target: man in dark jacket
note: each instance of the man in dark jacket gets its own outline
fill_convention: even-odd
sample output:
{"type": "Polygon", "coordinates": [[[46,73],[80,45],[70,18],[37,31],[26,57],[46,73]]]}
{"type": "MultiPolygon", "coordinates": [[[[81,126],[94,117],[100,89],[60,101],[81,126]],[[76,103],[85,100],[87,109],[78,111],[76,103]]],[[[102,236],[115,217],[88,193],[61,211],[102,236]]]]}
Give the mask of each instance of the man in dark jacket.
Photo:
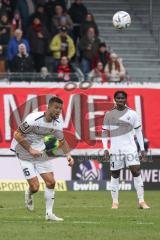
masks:
{"type": "Polygon", "coordinates": [[[99,38],[96,37],[95,33],[95,29],[91,27],[91,28],[88,29],[87,34],[83,37],[81,39],[79,44],[79,48],[81,53],[81,63],[82,71],[85,75],[89,73],[91,69],[91,66],[92,60],[95,56],[98,50],[98,49],[100,42],[99,38]]]}
{"type": "MultiPolygon", "coordinates": [[[[24,75],[25,72],[26,73],[33,72],[33,65],[32,60],[28,53],[27,53],[25,44],[23,44],[23,43],[18,46],[18,53],[14,58],[12,62],[12,66],[11,71],[17,73],[17,76],[13,76],[12,79],[14,81],[19,81],[24,80],[22,81],[27,81],[26,77],[29,77],[24,75]],[[21,75],[18,73],[23,73],[22,75],[21,75]]],[[[30,78],[29,80],[31,80],[30,78]]]]}
{"type": "Polygon", "coordinates": [[[92,60],[92,68],[94,68],[98,65],[97,64],[99,61],[102,62],[103,66],[103,70],[104,68],[108,62],[110,58],[110,52],[108,52],[106,46],[105,42],[101,42],[99,46],[99,48],[95,56],[92,60]]]}
{"type": "Polygon", "coordinates": [[[45,56],[48,49],[48,43],[49,35],[48,31],[46,27],[36,15],[27,31],[27,37],[30,43],[31,51],[31,55],[32,55],[36,71],[40,73],[40,69],[45,66],[45,56]]]}

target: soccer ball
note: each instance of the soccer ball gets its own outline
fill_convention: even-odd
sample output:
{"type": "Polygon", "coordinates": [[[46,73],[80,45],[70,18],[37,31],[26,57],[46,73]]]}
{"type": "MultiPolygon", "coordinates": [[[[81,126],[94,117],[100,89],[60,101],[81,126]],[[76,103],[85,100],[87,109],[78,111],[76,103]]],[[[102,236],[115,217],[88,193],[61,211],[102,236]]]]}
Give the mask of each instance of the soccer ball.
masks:
{"type": "Polygon", "coordinates": [[[62,146],[62,141],[60,141],[55,137],[52,135],[48,135],[44,137],[45,151],[48,156],[54,156],[59,148],[62,146]]]}
{"type": "Polygon", "coordinates": [[[131,18],[129,14],[127,12],[123,11],[120,11],[116,12],[113,16],[112,23],[113,21],[113,26],[118,29],[122,29],[127,28],[130,26],[131,22],[131,18]]]}

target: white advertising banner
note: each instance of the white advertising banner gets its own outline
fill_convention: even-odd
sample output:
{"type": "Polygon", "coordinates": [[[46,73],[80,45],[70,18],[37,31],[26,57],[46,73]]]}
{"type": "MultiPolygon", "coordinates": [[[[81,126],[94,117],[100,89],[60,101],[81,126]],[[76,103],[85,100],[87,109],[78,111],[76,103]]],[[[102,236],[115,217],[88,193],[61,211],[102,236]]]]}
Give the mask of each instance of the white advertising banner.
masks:
{"type": "MultiPolygon", "coordinates": [[[[2,156],[4,157],[0,157],[0,181],[5,180],[23,180],[25,179],[22,171],[21,168],[19,161],[16,157],[12,157],[2,156]]],[[[57,180],[71,180],[71,168],[67,165],[67,161],[65,157],[59,157],[52,160],[49,160],[52,162],[54,175],[57,180]]]]}

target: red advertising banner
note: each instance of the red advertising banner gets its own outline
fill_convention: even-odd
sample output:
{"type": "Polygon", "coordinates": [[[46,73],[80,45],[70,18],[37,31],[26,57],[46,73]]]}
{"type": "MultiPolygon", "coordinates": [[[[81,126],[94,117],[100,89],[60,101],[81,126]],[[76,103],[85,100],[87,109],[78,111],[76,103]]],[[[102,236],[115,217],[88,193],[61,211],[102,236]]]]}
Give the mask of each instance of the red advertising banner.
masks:
{"type": "MultiPolygon", "coordinates": [[[[102,148],[101,137],[101,130],[104,114],[114,106],[113,100],[113,96],[116,90],[122,89],[117,86],[111,87],[93,86],[87,89],[76,88],[72,90],[68,90],[61,86],[57,87],[53,84],[53,89],[51,86],[45,87],[27,85],[24,87],[15,87],[13,86],[9,87],[6,83],[6,87],[0,87],[0,154],[2,155],[9,154],[8,148],[9,149],[11,140],[13,137],[13,132],[28,114],[33,111],[44,111],[49,98],[53,95],[56,95],[62,98],[64,102],[63,113],[63,118],[65,135],[72,149],[78,150],[79,152],[85,149],[88,150],[94,150],[102,148]]],[[[159,108],[160,98],[160,88],[149,88],[144,86],[136,87],[132,86],[131,88],[126,86],[124,90],[128,93],[128,106],[136,110],[140,117],[142,122],[143,133],[150,143],[150,148],[154,151],[160,151],[160,112],[159,108]]]]}

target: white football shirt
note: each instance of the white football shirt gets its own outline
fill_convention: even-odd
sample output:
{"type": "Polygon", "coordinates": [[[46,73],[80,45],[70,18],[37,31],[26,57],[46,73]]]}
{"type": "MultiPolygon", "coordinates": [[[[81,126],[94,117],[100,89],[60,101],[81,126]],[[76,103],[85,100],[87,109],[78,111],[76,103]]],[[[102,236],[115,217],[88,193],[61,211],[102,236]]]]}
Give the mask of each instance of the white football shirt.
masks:
{"type": "Polygon", "coordinates": [[[113,153],[117,154],[122,153],[132,153],[138,150],[134,139],[134,129],[141,127],[140,119],[135,111],[127,107],[122,111],[120,111],[115,108],[105,114],[103,126],[102,128],[105,130],[109,130],[111,147],[110,148],[110,152],[113,153]]]}
{"type": "MultiPolygon", "coordinates": [[[[44,138],[44,136],[49,135],[54,135],[57,139],[62,140],[63,140],[64,136],[63,135],[63,129],[62,118],[60,117],[57,119],[50,122],[46,122],[44,112],[33,112],[28,115],[25,119],[23,123],[19,126],[19,130],[23,133],[25,140],[30,144],[32,148],[37,150],[42,151],[45,149],[44,138]]],[[[15,151],[20,159],[23,160],[36,160],[30,154],[27,150],[26,150],[13,138],[11,145],[11,150],[15,151]]]]}

